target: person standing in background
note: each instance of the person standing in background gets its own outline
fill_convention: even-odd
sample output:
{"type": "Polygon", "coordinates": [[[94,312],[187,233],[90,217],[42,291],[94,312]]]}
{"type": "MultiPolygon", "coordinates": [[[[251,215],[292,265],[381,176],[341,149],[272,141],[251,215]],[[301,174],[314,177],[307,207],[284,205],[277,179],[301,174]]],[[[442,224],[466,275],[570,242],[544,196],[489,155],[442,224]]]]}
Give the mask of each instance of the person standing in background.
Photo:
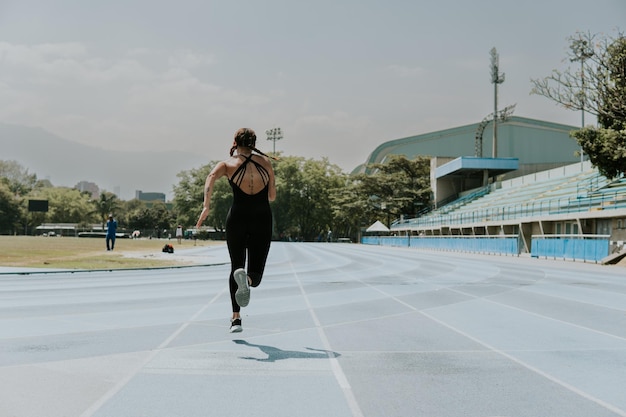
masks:
{"type": "Polygon", "coordinates": [[[178,225],[178,226],[176,230],[176,237],[179,245],[180,244],[181,244],[182,239],[183,235],[183,230],[182,225],[178,225]]]}
{"type": "Polygon", "coordinates": [[[113,250],[115,245],[117,225],[117,221],[114,218],[112,214],[110,214],[106,225],[107,229],[106,234],[106,243],[107,251],[113,250]]]}

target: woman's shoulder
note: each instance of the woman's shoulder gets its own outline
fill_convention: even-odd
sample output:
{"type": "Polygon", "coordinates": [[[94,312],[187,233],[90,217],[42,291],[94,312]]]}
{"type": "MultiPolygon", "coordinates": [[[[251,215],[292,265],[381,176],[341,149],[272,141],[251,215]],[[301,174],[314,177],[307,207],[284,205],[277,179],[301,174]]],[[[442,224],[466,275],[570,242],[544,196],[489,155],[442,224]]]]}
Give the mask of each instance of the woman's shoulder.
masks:
{"type": "Polygon", "coordinates": [[[227,169],[230,169],[238,167],[244,161],[236,155],[235,155],[219,162],[217,166],[220,166],[227,169]]]}
{"type": "Polygon", "coordinates": [[[271,167],[271,163],[268,157],[264,156],[265,155],[253,154],[253,159],[258,162],[262,164],[265,167],[271,167]]]}

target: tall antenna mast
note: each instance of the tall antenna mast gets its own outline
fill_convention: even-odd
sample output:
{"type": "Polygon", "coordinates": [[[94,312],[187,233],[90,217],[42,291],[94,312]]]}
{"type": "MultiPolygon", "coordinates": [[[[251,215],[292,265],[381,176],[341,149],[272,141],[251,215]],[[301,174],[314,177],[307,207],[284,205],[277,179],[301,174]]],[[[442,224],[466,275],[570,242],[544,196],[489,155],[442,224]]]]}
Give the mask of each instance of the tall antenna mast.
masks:
{"type": "Polygon", "coordinates": [[[494,85],[494,101],[493,124],[493,136],[492,157],[497,159],[497,130],[498,108],[497,101],[498,103],[498,84],[504,83],[505,77],[505,73],[499,73],[499,55],[497,52],[495,47],[493,47],[490,52],[491,58],[491,81],[494,85]]]}

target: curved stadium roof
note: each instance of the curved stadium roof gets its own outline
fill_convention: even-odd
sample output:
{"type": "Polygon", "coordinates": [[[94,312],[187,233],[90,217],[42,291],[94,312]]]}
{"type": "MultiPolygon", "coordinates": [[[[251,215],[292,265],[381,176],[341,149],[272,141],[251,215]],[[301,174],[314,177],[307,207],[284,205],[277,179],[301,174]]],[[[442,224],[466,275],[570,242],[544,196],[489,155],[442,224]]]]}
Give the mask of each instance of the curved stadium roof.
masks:
{"type": "MultiPolygon", "coordinates": [[[[511,116],[507,121],[498,123],[498,157],[518,158],[521,164],[556,163],[575,163],[579,157],[576,153],[579,148],[575,140],[570,137],[570,132],[579,128],[577,127],[515,116],[511,116]]],[[[397,139],[385,142],[375,148],[364,163],[353,170],[353,173],[367,172],[366,165],[376,163],[382,163],[391,155],[403,155],[410,159],[423,155],[437,157],[448,157],[475,156],[476,133],[480,123],[476,123],[434,132],[397,139]]],[[[482,147],[484,156],[492,156],[492,131],[491,124],[484,130],[482,147]]]]}

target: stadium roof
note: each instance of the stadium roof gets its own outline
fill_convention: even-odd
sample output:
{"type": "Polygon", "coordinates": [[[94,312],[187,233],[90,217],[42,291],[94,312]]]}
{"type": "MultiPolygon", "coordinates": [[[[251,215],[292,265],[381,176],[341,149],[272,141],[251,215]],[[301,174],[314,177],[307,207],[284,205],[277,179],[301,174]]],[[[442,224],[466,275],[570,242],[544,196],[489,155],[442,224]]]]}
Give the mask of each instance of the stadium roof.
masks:
{"type": "Polygon", "coordinates": [[[460,157],[435,169],[435,178],[455,176],[461,176],[465,177],[477,175],[483,175],[486,170],[489,178],[509,172],[517,170],[519,166],[519,160],[516,158],[489,158],[467,157],[460,157]]]}

